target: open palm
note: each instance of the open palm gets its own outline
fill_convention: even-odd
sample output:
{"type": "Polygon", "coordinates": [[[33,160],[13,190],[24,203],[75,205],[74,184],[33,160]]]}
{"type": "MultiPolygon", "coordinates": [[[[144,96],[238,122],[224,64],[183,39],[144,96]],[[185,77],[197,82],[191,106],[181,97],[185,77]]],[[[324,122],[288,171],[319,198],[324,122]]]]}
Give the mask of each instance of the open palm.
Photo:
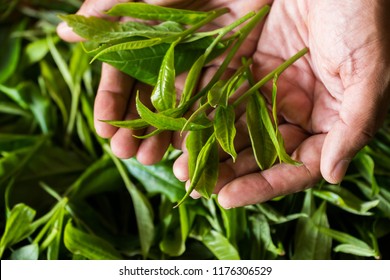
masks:
{"type": "MultiPolygon", "coordinates": [[[[226,208],[262,202],[278,196],[299,191],[312,186],[322,177],[332,183],[340,182],[352,158],[373,136],[381,124],[386,113],[389,102],[389,53],[385,51],[389,45],[389,37],[384,31],[390,26],[384,19],[389,5],[380,7],[378,1],[316,1],[302,0],[292,1],[280,0],[274,2],[259,39],[256,51],[253,56],[255,64],[253,70],[258,80],[305,46],[309,47],[310,53],[290,67],[279,77],[277,106],[279,114],[279,127],[285,141],[287,151],[293,154],[294,158],[304,164],[300,166],[278,164],[267,170],[260,172],[250,150],[249,141],[240,140],[241,151],[237,161],[226,160],[220,166],[219,201],[226,208]]],[[[262,90],[269,99],[272,84],[262,90]]],[[[236,134],[247,139],[245,130],[236,134]]],[[[177,170],[181,165],[180,161],[176,165],[177,170]]]]}

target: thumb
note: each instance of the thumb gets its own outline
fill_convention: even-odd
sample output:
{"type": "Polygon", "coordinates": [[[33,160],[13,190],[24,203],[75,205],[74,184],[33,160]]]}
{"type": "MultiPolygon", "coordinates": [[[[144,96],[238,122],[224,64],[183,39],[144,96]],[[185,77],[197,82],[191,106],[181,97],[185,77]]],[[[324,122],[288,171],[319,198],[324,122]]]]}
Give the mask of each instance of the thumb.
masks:
{"type": "MultiPolygon", "coordinates": [[[[77,13],[77,14],[87,16],[93,16],[101,18],[106,18],[115,19],[114,17],[110,17],[105,14],[105,11],[109,10],[115,5],[119,3],[126,2],[132,2],[129,0],[107,0],[103,1],[99,0],[86,0],[81,6],[77,13]]],[[[66,41],[71,42],[75,42],[82,41],[85,40],[73,32],[72,28],[68,26],[65,22],[61,22],[57,27],[57,33],[59,37],[66,41]]]]}
{"type": "Polygon", "coordinates": [[[368,82],[366,78],[362,83],[352,85],[345,90],[344,95],[344,99],[341,105],[339,119],[330,130],[325,139],[322,150],[321,161],[321,172],[324,179],[331,183],[339,183],[343,178],[351,161],[358,151],[362,149],[374,136],[376,132],[382,124],[386,115],[389,102],[389,86],[388,77],[385,83],[383,77],[389,75],[383,75],[381,79],[370,80],[374,82],[368,82]]]}

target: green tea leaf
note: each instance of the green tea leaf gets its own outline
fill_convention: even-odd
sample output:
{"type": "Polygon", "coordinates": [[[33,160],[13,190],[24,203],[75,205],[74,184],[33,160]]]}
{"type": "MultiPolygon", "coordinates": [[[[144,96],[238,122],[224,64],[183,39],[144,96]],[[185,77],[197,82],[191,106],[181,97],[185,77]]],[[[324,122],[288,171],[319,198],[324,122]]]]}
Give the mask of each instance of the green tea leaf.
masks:
{"type": "MultiPolygon", "coordinates": [[[[99,59],[100,61],[105,62],[113,66],[136,79],[151,85],[156,85],[158,75],[162,61],[168,49],[170,44],[162,43],[140,49],[122,50],[108,53],[100,54],[99,59]]],[[[189,43],[178,44],[175,50],[175,58],[174,56],[176,74],[179,74],[191,68],[193,64],[204,52],[212,38],[208,37],[189,43]]],[[[210,59],[220,55],[225,50],[225,46],[217,48],[210,57],[210,59]]]]}
{"type": "Polygon", "coordinates": [[[115,121],[105,120],[101,120],[101,121],[117,127],[123,128],[134,129],[132,130],[142,129],[148,127],[149,125],[145,120],[141,119],[135,119],[131,120],[115,121]]]}
{"type": "MultiPolygon", "coordinates": [[[[190,167],[190,179],[191,185],[187,193],[190,194],[195,188],[203,197],[209,198],[215,186],[218,176],[218,167],[219,163],[218,154],[218,147],[216,141],[215,135],[211,134],[208,140],[204,144],[198,153],[194,156],[194,152],[198,149],[199,145],[193,145],[193,138],[197,139],[199,136],[192,137],[188,136],[189,140],[186,141],[187,148],[190,154],[190,158],[189,160],[192,167],[190,167]]],[[[210,133],[202,130],[198,133],[210,133]]],[[[198,134],[193,132],[191,133],[198,134]]]]}
{"type": "Polygon", "coordinates": [[[104,149],[110,156],[118,170],[127,189],[131,197],[134,207],[138,229],[140,243],[143,257],[146,258],[149,252],[151,246],[154,239],[155,234],[154,223],[153,224],[154,214],[153,209],[150,202],[142,192],[138,190],[136,186],[130,179],[129,175],[126,171],[123,163],[116,157],[112,153],[109,146],[105,143],[104,149]]]}
{"type": "Polygon", "coordinates": [[[235,121],[235,112],[233,106],[228,106],[226,107],[222,106],[218,106],[216,110],[214,121],[214,128],[216,137],[220,145],[224,151],[230,155],[233,159],[235,161],[237,154],[235,150],[234,143],[234,139],[236,134],[235,121]]]}
{"type": "Polygon", "coordinates": [[[159,112],[174,108],[176,104],[175,74],[174,61],[174,50],[176,46],[179,41],[175,41],[177,42],[172,43],[170,47],[166,53],[162,62],[157,81],[150,98],[153,105],[155,109],[159,112]]]}
{"type": "Polygon", "coordinates": [[[113,16],[124,16],[148,20],[173,21],[185,24],[195,24],[209,16],[209,13],[205,12],[193,11],[163,7],[141,3],[124,3],[115,5],[112,9],[107,12],[108,15],[113,16]]]}
{"type": "Polygon", "coordinates": [[[117,250],[109,243],[105,240],[97,236],[89,234],[73,226],[70,220],[65,227],[64,236],[64,243],[67,249],[71,252],[76,255],[81,255],[91,260],[117,260],[121,259],[121,257],[117,250]]]}
{"type": "Polygon", "coordinates": [[[379,204],[379,200],[363,201],[356,196],[345,188],[340,186],[332,185],[327,184],[320,189],[314,189],[313,191],[314,195],[323,199],[344,210],[354,214],[369,216],[374,214],[368,211],[375,207],[379,204]]]}
{"type": "Polygon", "coordinates": [[[60,15],[59,17],[67,23],[73,30],[77,34],[85,39],[100,43],[113,43],[121,39],[129,40],[134,37],[157,38],[163,38],[176,35],[180,32],[184,31],[184,28],[179,24],[175,22],[169,21],[154,26],[139,22],[129,21],[125,22],[111,21],[95,17],[87,17],[75,14],[73,15],[60,15]]]}
{"type": "Polygon", "coordinates": [[[36,212],[35,210],[22,203],[21,203],[14,206],[9,214],[8,218],[7,218],[4,232],[0,241],[0,259],[5,249],[17,243],[30,235],[32,231],[31,224],[35,216],[36,212]]]}
{"type": "Polygon", "coordinates": [[[363,149],[360,153],[359,152],[355,158],[354,157],[353,163],[357,168],[359,171],[360,175],[361,175],[371,184],[372,192],[372,196],[379,194],[380,190],[380,188],[377,183],[374,172],[375,168],[375,164],[374,161],[370,155],[366,154],[364,150],[363,149]]]}
{"type": "Polygon", "coordinates": [[[172,167],[170,162],[164,162],[164,161],[154,165],[147,166],[140,163],[134,158],[123,161],[126,166],[128,170],[135,178],[141,182],[149,194],[150,195],[154,195],[159,193],[163,194],[172,202],[178,201],[185,193],[183,183],[178,180],[174,175],[172,171],[172,167]]]}
{"type": "Polygon", "coordinates": [[[335,230],[329,228],[319,227],[319,230],[323,233],[343,244],[337,246],[334,250],[339,252],[352,253],[359,256],[372,257],[379,258],[379,253],[372,248],[365,242],[347,233],[342,232],[335,230]]]}
{"type": "Polygon", "coordinates": [[[0,29],[0,40],[2,43],[2,49],[0,58],[0,84],[4,83],[14,72],[16,70],[20,58],[20,54],[22,39],[20,36],[16,36],[12,37],[12,33],[16,31],[20,31],[24,29],[26,25],[26,21],[24,20],[17,25],[10,28],[3,25],[0,29]]]}
{"type": "Polygon", "coordinates": [[[225,106],[227,106],[227,96],[224,92],[226,81],[222,80],[220,80],[216,82],[209,91],[207,96],[208,98],[208,102],[210,105],[211,106],[215,108],[216,106],[221,104],[225,106]],[[225,97],[225,98],[222,102],[221,100],[224,95],[225,97]]]}
{"type": "Polygon", "coordinates": [[[222,234],[214,230],[211,230],[201,238],[201,240],[208,249],[214,254],[217,259],[222,260],[239,260],[240,258],[239,252],[237,250],[222,234]]]}
{"type": "MultiPolygon", "coordinates": [[[[137,110],[142,119],[151,125],[159,129],[166,130],[181,131],[187,121],[185,118],[177,118],[169,116],[164,114],[164,112],[160,113],[155,113],[151,111],[139,100],[139,96],[137,94],[136,102],[137,110]]],[[[188,130],[196,130],[203,129],[210,126],[212,122],[208,122],[198,123],[193,122],[188,126],[188,130]]]]}
{"type": "Polygon", "coordinates": [[[152,38],[150,39],[138,40],[121,43],[101,48],[98,53],[94,56],[91,62],[92,62],[100,57],[105,54],[116,52],[124,51],[128,51],[140,49],[148,48],[161,43],[161,39],[159,38],[152,38]]]}
{"type": "Polygon", "coordinates": [[[284,248],[276,246],[272,238],[271,229],[270,225],[264,215],[258,214],[260,215],[251,216],[249,219],[251,223],[251,230],[255,238],[253,246],[255,246],[256,254],[260,257],[264,257],[267,251],[274,255],[275,257],[284,255],[285,253],[284,248]]]}
{"type": "Polygon", "coordinates": [[[190,68],[189,72],[185,81],[179,105],[180,106],[186,103],[191,97],[199,80],[200,74],[202,70],[206,60],[206,56],[205,55],[201,55],[190,68]]]}
{"type": "Polygon", "coordinates": [[[10,259],[13,260],[38,260],[39,256],[39,248],[38,244],[34,243],[32,244],[26,245],[17,249],[16,250],[12,252],[10,259]]]}
{"type": "MultiPolygon", "coordinates": [[[[294,245],[294,252],[293,259],[303,260],[324,259],[330,259],[332,239],[328,236],[321,232],[318,228],[320,226],[327,229],[329,226],[328,219],[326,213],[326,204],[324,201],[313,213],[306,213],[311,216],[308,218],[300,218],[297,223],[294,245]]],[[[314,206],[314,203],[311,191],[307,191],[306,193],[304,206],[306,210],[304,211],[313,211],[309,210],[314,206]]]]}
{"type": "Polygon", "coordinates": [[[275,146],[275,141],[278,143],[276,139],[276,135],[274,133],[274,128],[272,124],[269,119],[267,108],[263,97],[258,94],[253,94],[249,99],[247,104],[246,113],[246,119],[249,133],[252,145],[253,152],[257,163],[260,169],[264,170],[272,166],[276,160],[277,154],[277,150],[275,146]],[[273,135],[275,139],[271,139],[270,131],[272,131],[273,135]]]}

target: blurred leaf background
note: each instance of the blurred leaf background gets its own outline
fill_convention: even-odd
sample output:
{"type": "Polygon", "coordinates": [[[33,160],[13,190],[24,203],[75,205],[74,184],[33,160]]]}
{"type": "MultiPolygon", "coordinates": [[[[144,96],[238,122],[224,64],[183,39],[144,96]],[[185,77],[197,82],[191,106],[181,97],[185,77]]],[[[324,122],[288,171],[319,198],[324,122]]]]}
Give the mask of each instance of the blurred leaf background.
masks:
{"type": "Polygon", "coordinates": [[[184,185],[173,176],[172,164],[179,152],[169,150],[161,163],[146,167],[134,159],[120,160],[113,156],[106,141],[99,138],[94,132],[92,111],[94,96],[100,74],[100,63],[89,64],[89,60],[79,44],[68,44],[60,40],[55,32],[59,14],[74,13],[82,2],[78,0],[18,0],[8,1],[0,0],[0,206],[0,255],[2,259],[267,259],[390,259],[390,117],[373,141],[359,153],[353,162],[344,181],[337,186],[321,182],[314,188],[303,192],[278,198],[266,203],[224,211],[217,203],[215,198],[185,201],[179,208],[172,208],[184,194],[184,185]]]}

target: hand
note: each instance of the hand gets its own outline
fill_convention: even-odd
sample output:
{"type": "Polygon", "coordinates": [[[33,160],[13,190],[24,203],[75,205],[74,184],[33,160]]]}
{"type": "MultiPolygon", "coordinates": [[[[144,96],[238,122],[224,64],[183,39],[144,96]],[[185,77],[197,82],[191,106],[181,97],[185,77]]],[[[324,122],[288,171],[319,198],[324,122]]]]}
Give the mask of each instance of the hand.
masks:
{"type": "MultiPolygon", "coordinates": [[[[147,134],[152,131],[147,130],[142,132],[125,129],[118,129],[99,120],[116,120],[137,118],[138,117],[135,107],[135,93],[138,89],[141,92],[151,92],[151,88],[143,84],[137,83],[131,78],[118,70],[106,64],[103,64],[101,78],[95,101],[94,112],[95,128],[98,134],[102,137],[111,139],[111,148],[114,154],[121,158],[127,158],[136,156],[139,161],[144,164],[152,164],[157,162],[161,159],[170,143],[172,142],[171,133],[165,132],[142,141],[132,136],[135,134],[147,134]]],[[[252,10],[257,10],[267,3],[273,2],[269,0],[253,1],[242,6],[242,1],[237,0],[226,3],[223,1],[212,1],[204,0],[198,1],[170,0],[165,0],[155,1],[149,0],[144,2],[151,4],[168,5],[177,8],[183,8],[197,10],[201,9],[210,10],[225,6],[230,7],[233,12],[224,16],[218,24],[222,25],[227,22],[231,23],[234,19],[242,16],[252,10]]],[[[126,0],[109,0],[105,1],[93,0],[86,0],[77,13],[87,16],[95,16],[105,18],[109,18],[103,13],[119,2],[130,2],[126,0]]],[[[66,41],[73,42],[81,41],[82,39],[74,33],[65,23],[61,23],[57,29],[59,36],[66,41]]],[[[253,40],[248,40],[246,50],[242,55],[249,56],[254,52],[260,29],[252,35],[253,40]]],[[[182,87],[182,83],[178,80],[177,87],[179,91],[182,87]]],[[[214,65],[210,65],[208,71],[213,71],[214,65]]],[[[122,20],[122,19],[110,17],[109,20],[122,20]]],[[[181,140],[179,139],[174,143],[177,147],[181,140]]],[[[147,97],[146,93],[139,96],[147,97]]],[[[146,97],[142,102],[147,103],[146,97]]]]}
{"type": "MultiPolygon", "coordinates": [[[[331,183],[337,183],[341,181],[351,160],[358,151],[366,145],[380,127],[387,112],[389,102],[390,58],[390,35],[388,31],[390,24],[388,17],[390,10],[390,2],[369,0],[352,1],[324,0],[317,1],[301,0],[295,1],[275,0],[258,42],[257,49],[253,56],[255,65],[253,72],[259,79],[306,45],[310,52],[282,74],[279,79],[277,105],[279,116],[279,127],[285,141],[287,151],[292,154],[293,158],[303,163],[300,167],[280,163],[260,173],[250,150],[248,133],[244,130],[237,133],[240,153],[235,164],[229,158],[220,164],[220,176],[217,188],[219,202],[224,207],[228,208],[263,202],[278,196],[300,191],[310,187],[320,180],[321,176],[331,183]]],[[[175,164],[175,174],[182,180],[188,179],[186,167],[186,152],[175,164]]],[[[272,85],[267,85],[263,90],[269,99],[272,85]]]]}

